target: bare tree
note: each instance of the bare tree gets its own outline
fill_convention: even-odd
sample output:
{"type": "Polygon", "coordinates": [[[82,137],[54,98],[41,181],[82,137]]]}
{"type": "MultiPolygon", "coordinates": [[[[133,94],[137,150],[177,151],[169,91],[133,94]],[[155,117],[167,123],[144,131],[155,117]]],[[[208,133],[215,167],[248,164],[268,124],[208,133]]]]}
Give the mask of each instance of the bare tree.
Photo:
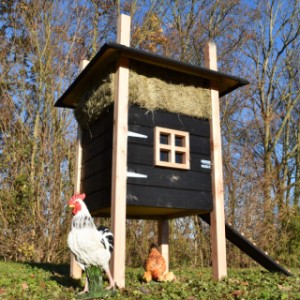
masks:
{"type": "MultiPolygon", "coordinates": [[[[280,248],[278,244],[271,242],[285,239],[282,220],[290,215],[291,205],[295,200],[299,183],[299,178],[297,174],[297,158],[299,154],[299,144],[297,138],[299,130],[299,102],[300,98],[299,87],[299,62],[298,55],[300,26],[299,21],[299,1],[291,1],[287,2],[271,0],[266,2],[258,2],[254,17],[257,21],[248,30],[252,32],[247,47],[242,48],[243,57],[248,69],[247,77],[251,80],[251,85],[247,91],[248,101],[246,101],[241,115],[243,119],[237,132],[240,136],[240,144],[244,149],[242,153],[249,153],[253,155],[251,165],[249,160],[244,172],[245,180],[256,189],[254,200],[256,204],[256,228],[259,232],[259,239],[262,246],[267,247],[274,252],[280,248]]],[[[247,194],[239,197],[243,202],[245,213],[247,210],[247,194]]]]}
{"type": "Polygon", "coordinates": [[[78,72],[77,66],[82,50],[86,25],[83,20],[89,10],[82,8],[80,2],[71,2],[69,14],[64,14],[65,1],[52,2],[40,0],[33,1],[11,1],[1,5],[4,18],[1,30],[2,44],[1,67],[3,71],[1,75],[1,111],[6,117],[0,123],[2,149],[0,161],[1,187],[1,236],[0,241],[1,255],[8,258],[47,261],[63,259],[66,248],[65,240],[68,229],[69,215],[66,211],[66,199],[72,191],[72,181],[74,149],[74,122],[71,112],[54,109],[54,102],[78,72]]]}

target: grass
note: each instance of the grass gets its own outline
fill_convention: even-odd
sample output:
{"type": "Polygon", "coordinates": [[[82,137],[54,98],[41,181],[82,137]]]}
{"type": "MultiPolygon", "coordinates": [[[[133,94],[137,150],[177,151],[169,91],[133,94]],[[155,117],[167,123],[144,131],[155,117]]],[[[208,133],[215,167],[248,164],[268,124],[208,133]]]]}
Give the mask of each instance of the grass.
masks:
{"type": "MultiPolygon", "coordinates": [[[[272,274],[266,271],[259,269],[229,269],[227,278],[219,282],[215,282],[211,280],[211,270],[191,268],[172,270],[177,277],[176,282],[170,283],[157,283],[153,282],[148,284],[140,282],[140,278],[143,273],[143,269],[136,269],[128,268],[126,272],[126,289],[119,291],[113,299],[176,299],[197,300],[203,299],[207,300],[211,299],[215,300],[222,299],[268,299],[272,300],[281,299],[300,299],[300,284],[299,271],[293,271],[296,275],[292,277],[276,274],[272,274]]],[[[38,299],[57,300],[61,300],[74,299],[74,295],[82,289],[83,281],[73,279],[68,276],[69,270],[68,265],[39,264],[4,262],[0,262],[0,300],[30,300],[38,299]]]]}

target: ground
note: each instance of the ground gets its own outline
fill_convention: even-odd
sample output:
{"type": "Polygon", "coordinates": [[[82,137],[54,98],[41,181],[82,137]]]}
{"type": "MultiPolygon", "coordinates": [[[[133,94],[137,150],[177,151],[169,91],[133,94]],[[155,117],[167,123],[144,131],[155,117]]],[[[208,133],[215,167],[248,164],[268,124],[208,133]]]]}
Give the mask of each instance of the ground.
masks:
{"type": "MultiPolygon", "coordinates": [[[[127,268],[126,275],[126,289],[122,291],[118,291],[114,299],[179,299],[194,300],[203,299],[207,300],[211,299],[215,300],[222,299],[289,299],[300,299],[300,270],[291,270],[296,275],[292,277],[287,277],[283,275],[272,274],[262,269],[229,269],[227,278],[219,282],[215,282],[211,280],[211,270],[208,268],[194,268],[172,269],[177,277],[177,281],[173,283],[160,283],[152,282],[147,284],[140,281],[143,269],[137,269],[127,268]]],[[[83,281],[71,279],[68,274],[69,270],[68,265],[18,263],[0,261],[0,300],[47,300],[68,300],[74,299],[74,295],[82,289],[83,281]]]]}

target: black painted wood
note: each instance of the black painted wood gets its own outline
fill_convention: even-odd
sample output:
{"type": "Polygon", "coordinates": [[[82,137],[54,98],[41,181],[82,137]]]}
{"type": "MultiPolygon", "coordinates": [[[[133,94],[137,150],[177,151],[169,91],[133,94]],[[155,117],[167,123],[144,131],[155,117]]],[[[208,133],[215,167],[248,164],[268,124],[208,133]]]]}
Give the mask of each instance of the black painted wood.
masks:
{"type": "Polygon", "coordinates": [[[211,178],[210,174],[202,172],[195,172],[183,170],[149,166],[145,165],[136,164],[128,163],[128,170],[140,174],[144,174],[148,176],[147,178],[132,178],[128,177],[127,184],[144,185],[148,187],[162,187],[171,188],[175,190],[183,190],[204,191],[211,192],[211,178]]]}
{"type": "MultiPolygon", "coordinates": [[[[149,112],[137,106],[130,106],[129,111],[129,130],[147,136],[147,138],[128,137],[128,171],[146,175],[148,178],[127,178],[127,207],[136,207],[128,211],[134,213],[143,211],[144,216],[156,218],[166,217],[166,208],[171,214],[177,213],[190,215],[191,211],[202,212],[212,211],[211,180],[210,169],[201,168],[201,159],[210,160],[209,121],[162,111],[149,112]],[[172,129],[190,132],[191,170],[184,170],[154,166],[154,126],[166,127],[172,129]],[[148,208],[156,208],[154,212],[148,208]]],[[[83,158],[81,184],[82,189],[87,195],[86,201],[91,212],[96,212],[108,214],[110,209],[112,160],[113,118],[113,111],[112,106],[101,115],[97,121],[84,131],[82,140],[83,158]]]]}
{"type": "MultiPolygon", "coordinates": [[[[153,149],[154,133],[154,127],[147,127],[139,125],[133,125],[129,124],[129,131],[130,131],[141,134],[147,136],[147,138],[130,137],[128,138],[129,146],[129,148],[131,144],[142,145],[146,145],[151,146],[151,149],[153,149]]],[[[209,137],[203,137],[202,135],[190,134],[190,148],[192,153],[196,153],[203,154],[209,156],[210,156],[210,142],[209,137]]],[[[178,130],[177,128],[168,127],[166,128],[170,128],[178,130]]],[[[186,131],[188,130],[184,130],[182,131],[186,131]]]]}
{"type": "Polygon", "coordinates": [[[158,126],[179,130],[188,131],[193,134],[209,138],[210,134],[209,124],[208,120],[204,120],[188,116],[183,115],[160,110],[148,111],[136,105],[132,105],[129,109],[128,122],[131,126],[136,125],[152,128],[158,126]]]}
{"type": "MultiPolygon", "coordinates": [[[[128,149],[128,165],[130,165],[130,163],[150,166],[153,168],[159,168],[154,166],[154,155],[153,146],[151,146],[141,145],[129,142],[128,149]]],[[[205,173],[209,172],[210,174],[210,169],[206,169],[202,167],[201,166],[201,160],[210,160],[210,155],[191,153],[190,164],[190,170],[182,170],[182,172],[201,172],[205,173]]],[[[172,172],[173,169],[160,167],[161,170],[172,172]]],[[[194,174],[190,174],[191,177],[194,174]]]]}
{"type": "Polygon", "coordinates": [[[211,188],[211,177],[210,170],[201,168],[201,159],[210,160],[209,122],[206,120],[202,120],[190,117],[162,111],[149,112],[137,106],[131,106],[129,110],[129,130],[147,136],[147,138],[128,137],[128,169],[136,173],[142,174],[147,176],[147,178],[127,178],[127,189],[128,205],[147,205],[159,207],[179,208],[188,210],[193,209],[208,211],[212,211],[211,188]],[[164,127],[172,129],[190,132],[191,170],[184,170],[154,166],[154,126],[164,127]]]}
{"type": "Polygon", "coordinates": [[[105,109],[101,114],[97,120],[86,129],[83,131],[82,140],[82,145],[83,147],[96,139],[97,137],[101,135],[107,131],[112,131],[113,121],[113,105],[111,105],[105,109]]]}
{"type": "Polygon", "coordinates": [[[82,174],[81,176],[82,180],[86,180],[85,179],[90,177],[99,172],[106,171],[108,172],[106,173],[110,173],[112,162],[112,155],[111,148],[107,150],[102,152],[95,156],[91,159],[85,162],[84,163],[82,169],[82,174]]]}
{"type": "Polygon", "coordinates": [[[159,207],[174,208],[195,209],[207,211],[212,211],[212,201],[210,192],[200,191],[186,190],[157,187],[149,187],[140,185],[128,184],[127,187],[127,204],[135,206],[148,206],[159,207]]]}
{"type": "Polygon", "coordinates": [[[88,177],[83,180],[82,181],[82,190],[87,194],[91,194],[96,192],[104,188],[111,188],[111,168],[107,169],[105,169],[102,171],[96,173],[92,176],[88,177]]]}
{"type": "MultiPolygon", "coordinates": [[[[93,215],[95,215],[94,212],[105,209],[107,210],[110,209],[111,203],[111,189],[109,188],[104,188],[95,193],[91,194],[87,194],[87,196],[85,199],[85,203],[86,203],[89,210],[93,215]]],[[[110,217],[110,213],[107,213],[106,216],[110,217]]]]}
{"type": "Polygon", "coordinates": [[[111,201],[111,183],[112,161],[112,150],[113,128],[113,106],[109,106],[101,115],[92,125],[83,132],[82,143],[82,163],[81,186],[81,190],[87,194],[85,201],[89,209],[92,213],[100,209],[109,208],[111,201]]]}

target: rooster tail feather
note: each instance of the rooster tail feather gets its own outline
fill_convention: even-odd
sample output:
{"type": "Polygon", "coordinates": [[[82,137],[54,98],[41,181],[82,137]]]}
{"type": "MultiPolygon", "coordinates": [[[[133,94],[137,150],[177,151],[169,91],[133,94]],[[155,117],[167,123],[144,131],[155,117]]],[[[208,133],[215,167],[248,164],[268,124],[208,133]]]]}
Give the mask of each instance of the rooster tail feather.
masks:
{"type": "Polygon", "coordinates": [[[103,245],[105,249],[110,249],[108,250],[112,253],[114,246],[114,238],[112,233],[108,228],[104,226],[100,226],[99,228],[98,226],[98,230],[101,234],[101,242],[103,245]]]}

